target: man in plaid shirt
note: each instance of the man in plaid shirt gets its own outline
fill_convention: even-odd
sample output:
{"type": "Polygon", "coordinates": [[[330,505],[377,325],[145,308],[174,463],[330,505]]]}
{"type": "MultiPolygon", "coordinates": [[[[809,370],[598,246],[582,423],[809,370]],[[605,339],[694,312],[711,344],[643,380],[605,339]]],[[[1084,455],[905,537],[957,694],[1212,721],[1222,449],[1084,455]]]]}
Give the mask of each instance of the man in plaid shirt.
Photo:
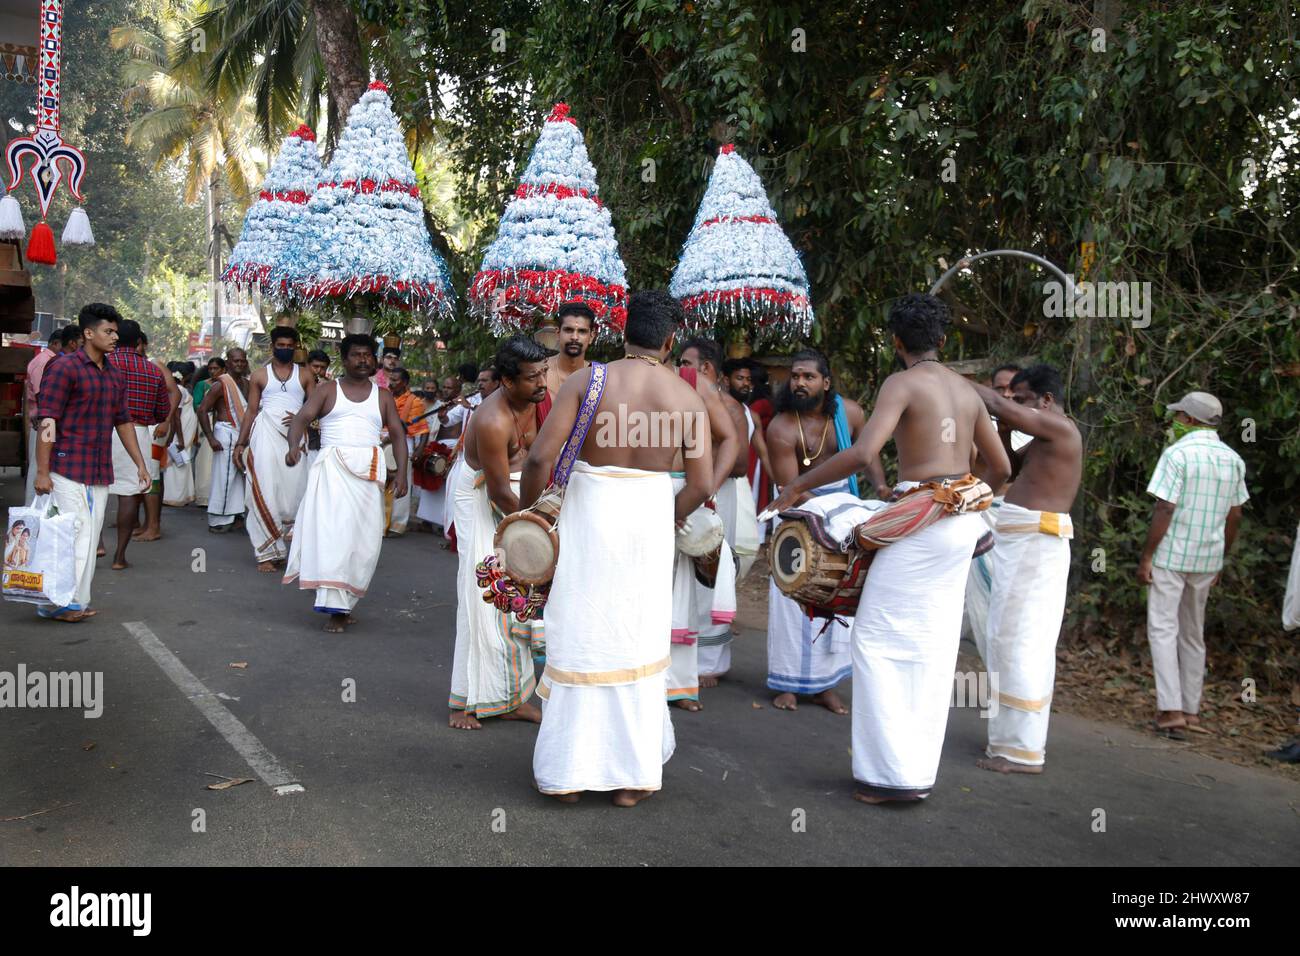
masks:
{"type": "Polygon", "coordinates": [[[111,437],[115,432],[123,443],[136,470],[135,489],[142,492],[149,483],[148,471],[131,423],[123,377],[106,358],[117,344],[119,315],[109,304],[93,303],[82,308],[78,322],[84,336],[84,346],[45,367],[39,394],[36,494],[52,494],[52,502],[62,514],[76,514],[80,520],[76,537],[77,592],[72,603],[62,608],[39,608],[40,615],[67,622],[78,622],[97,613],[88,609],[95,566],[95,551],[103,521],[109,486],[114,479],[111,437]]]}
{"type": "Polygon", "coordinates": [[[1190,392],[1168,409],[1176,413],[1172,425],[1175,441],[1164,449],[1146,491],[1157,499],[1154,516],[1138,570],[1138,581],[1148,586],[1148,632],[1157,691],[1156,731],[1181,740],[1184,729],[1206,734],[1198,715],[1205,669],[1204,617],[1209,590],[1219,579],[1226,552],[1233,548],[1243,504],[1249,499],[1244,480],[1245,466],[1240,456],[1220,440],[1215,429],[1222,416],[1221,402],[1206,392],[1190,392]]]}
{"type": "MultiPolygon", "coordinates": [[[[113,461],[114,479],[108,491],[118,496],[116,552],[111,566],[113,570],[127,569],[126,551],[135,531],[139,509],[152,487],[160,478],[160,463],[153,454],[155,438],[162,439],[165,446],[173,412],[179,404],[179,393],[173,380],[143,354],[146,340],[139,324],[130,319],[119,322],[117,347],[107,357],[123,379],[126,403],[138,446],[144,455],[151,485],[142,492],[137,490],[132,458],[125,443],[116,436],[113,441],[113,461]]],[[[155,526],[151,534],[140,536],[142,540],[155,540],[161,535],[155,526]]],[[[162,508],[158,498],[158,512],[162,508]]]]}

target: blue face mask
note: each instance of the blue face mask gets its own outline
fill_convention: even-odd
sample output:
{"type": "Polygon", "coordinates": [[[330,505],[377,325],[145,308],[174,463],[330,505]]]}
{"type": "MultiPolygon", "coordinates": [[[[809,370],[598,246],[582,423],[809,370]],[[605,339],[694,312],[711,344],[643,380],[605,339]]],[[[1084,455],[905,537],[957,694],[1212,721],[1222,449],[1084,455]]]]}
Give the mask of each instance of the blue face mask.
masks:
{"type": "Polygon", "coordinates": [[[273,353],[275,360],[281,363],[288,363],[292,361],[295,349],[291,347],[286,348],[274,348],[273,353]]]}

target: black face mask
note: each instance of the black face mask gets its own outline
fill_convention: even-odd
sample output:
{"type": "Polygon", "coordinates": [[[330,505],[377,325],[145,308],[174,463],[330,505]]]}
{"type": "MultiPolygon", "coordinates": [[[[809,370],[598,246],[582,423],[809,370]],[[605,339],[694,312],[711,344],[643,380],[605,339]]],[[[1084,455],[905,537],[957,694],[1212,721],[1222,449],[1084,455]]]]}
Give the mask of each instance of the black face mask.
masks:
{"type": "Polygon", "coordinates": [[[295,349],[291,347],[287,348],[273,348],[273,354],[276,361],[282,363],[288,363],[292,361],[295,349]]]}

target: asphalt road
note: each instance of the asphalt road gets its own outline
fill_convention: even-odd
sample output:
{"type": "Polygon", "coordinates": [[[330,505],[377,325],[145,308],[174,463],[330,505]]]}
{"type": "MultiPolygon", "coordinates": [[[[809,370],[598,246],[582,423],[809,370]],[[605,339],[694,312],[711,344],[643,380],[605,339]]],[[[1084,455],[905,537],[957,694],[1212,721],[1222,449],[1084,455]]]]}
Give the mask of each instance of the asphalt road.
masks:
{"type": "MultiPolygon", "coordinates": [[[[112,573],[100,558],[93,592],[98,618],[75,626],[38,620],[30,606],[6,603],[0,611],[0,671],[102,671],[105,708],[97,720],[70,709],[0,709],[0,865],[673,864],[1065,865],[1168,864],[1219,866],[1293,864],[1300,844],[1300,786],[1264,772],[1220,762],[1123,728],[1064,715],[1053,716],[1048,770],[1041,778],[1004,777],[976,769],[985,727],[974,709],[953,708],[935,794],[918,807],[872,808],[850,800],[849,721],[806,703],[795,713],[774,710],[764,684],[763,633],[748,629],[736,640],[732,677],[706,695],[699,715],[672,711],[679,747],[664,773],[664,790],[634,810],[616,809],[599,793],[568,807],[538,795],[531,784],[532,725],[489,722],[481,732],[452,732],[444,716],[454,638],[455,558],[424,533],[386,541],[376,577],[348,635],[325,635],[309,595],[256,572],[246,535],[207,535],[201,511],[165,509],[163,542],[131,545],[132,570],[112,573]],[[233,715],[302,791],[279,796],[211,723],[199,706],[233,715]],[[197,702],[146,652],[152,634],[202,686],[197,702]],[[254,781],[222,791],[207,790],[215,775],[254,781]],[[195,548],[204,549],[205,570],[195,572],[195,548]],[[347,680],[355,681],[355,702],[343,700],[347,680]]],[[[0,482],[6,505],[22,494],[10,470],[0,482]]]]}

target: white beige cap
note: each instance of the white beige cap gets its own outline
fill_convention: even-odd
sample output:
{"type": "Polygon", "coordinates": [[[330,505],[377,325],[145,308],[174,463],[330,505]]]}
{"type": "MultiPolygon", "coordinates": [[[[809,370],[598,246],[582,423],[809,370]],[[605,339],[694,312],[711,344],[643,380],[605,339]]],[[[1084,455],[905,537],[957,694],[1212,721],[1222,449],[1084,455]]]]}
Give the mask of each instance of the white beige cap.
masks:
{"type": "Polygon", "coordinates": [[[1214,396],[1205,392],[1194,391],[1186,394],[1179,402],[1171,404],[1167,408],[1168,412],[1180,411],[1201,422],[1210,425],[1217,425],[1221,418],[1223,411],[1220,401],[1214,396]]]}

